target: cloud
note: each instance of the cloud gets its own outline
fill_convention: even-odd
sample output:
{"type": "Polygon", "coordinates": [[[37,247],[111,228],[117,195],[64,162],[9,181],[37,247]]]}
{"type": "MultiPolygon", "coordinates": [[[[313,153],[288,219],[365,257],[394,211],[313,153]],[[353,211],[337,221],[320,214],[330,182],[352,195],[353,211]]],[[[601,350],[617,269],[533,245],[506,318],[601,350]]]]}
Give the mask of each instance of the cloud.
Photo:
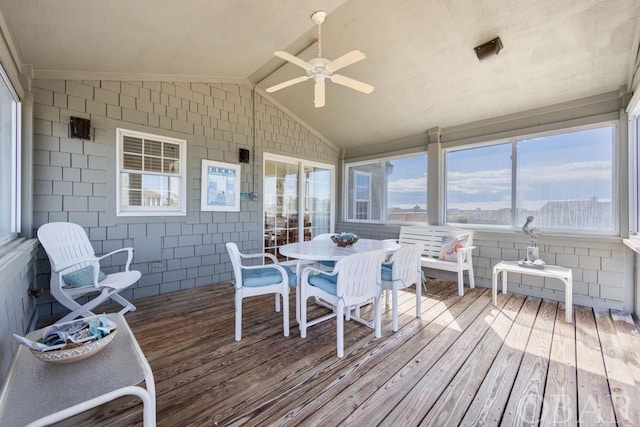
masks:
{"type": "Polygon", "coordinates": [[[401,179],[393,181],[388,181],[388,191],[395,192],[399,192],[412,191],[416,192],[419,191],[426,192],[427,182],[426,177],[421,177],[417,178],[413,178],[401,179]]]}
{"type": "MultiPolygon", "coordinates": [[[[578,183],[583,187],[591,187],[597,183],[610,182],[612,178],[611,173],[612,166],[610,161],[592,161],[588,162],[577,162],[538,167],[522,167],[518,174],[522,186],[528,181],[531,185],[544,184],[561,184],[578,183]]],[[[470,195],[475,194],[495,194],[511,190],[511,169],[500,169],[498,170],[485,170],[473,172],[448,172],[447,177],[447,191],[470,195]]]]}

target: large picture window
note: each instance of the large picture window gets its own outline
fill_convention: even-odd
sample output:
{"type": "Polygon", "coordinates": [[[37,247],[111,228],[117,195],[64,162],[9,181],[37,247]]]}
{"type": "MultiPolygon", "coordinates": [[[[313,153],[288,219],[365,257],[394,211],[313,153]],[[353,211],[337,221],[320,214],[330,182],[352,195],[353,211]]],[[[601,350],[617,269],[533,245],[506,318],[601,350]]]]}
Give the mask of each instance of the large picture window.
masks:
{"type": "Polygon", "coordinates": [[[20,171],[20,102],[5,72],[0,65],[0,244],[12,239],[19,233],[20,223],[19,217],[20,209],[20,187],[19,183],[20,171]]]}
{"type": "Polygon", "coordinates": [[[427,215],[427,158],[426,154],[380,159],[374,161],[346,164],[346,218],[351,221],[400,223],[425,222],[427,215]]]}
{"type": "Polygon", "coordinates": [[[118,216],[127,216],[186,215],[186,141],[177,139],[121,129],[117,129],[118,149],[118,216]]]}
{"type": "Polygon", "coordinates": [[[446,152],[446,216],[449,223],[485,224],[511,227],[516,229],[524,224],[528,216],[535,216],[535,226],[544,230],[594,234],[617,234],[619,230],[614,158],[615,142],[615,128],[614,124],[543,135],[525,139],[519,139],[493,145],[446,152]]]}

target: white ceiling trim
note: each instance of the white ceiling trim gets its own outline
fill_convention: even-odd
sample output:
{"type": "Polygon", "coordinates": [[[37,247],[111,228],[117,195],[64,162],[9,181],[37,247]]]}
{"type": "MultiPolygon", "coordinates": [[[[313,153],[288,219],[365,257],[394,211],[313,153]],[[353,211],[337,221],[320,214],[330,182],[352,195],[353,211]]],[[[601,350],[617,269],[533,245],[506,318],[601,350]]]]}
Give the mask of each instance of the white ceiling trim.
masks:
{"type": "Polygon", "coordinates": [[[101,72],[79,71],[42,70],[34,70],[34,78],[41,80],[91,80],[128,81],[152,81],[175,82],[221,83],[245,85],[252,88],[253,84],[244,78],[222,77],[199,75],[182,75],[164,74],[142,73],[101,72]]]}
{"type": "Polygon", "coordinates": [[[306,128],[317,137],[328,145],[335,151],[339,153],[340,149],[333,143],[311,126],[290,110],[277,101],[271,96],[262,89],[254,86],[254,90],[258,93],[264,98],[275,105],[276,107],[284,112],[306,128]]]}

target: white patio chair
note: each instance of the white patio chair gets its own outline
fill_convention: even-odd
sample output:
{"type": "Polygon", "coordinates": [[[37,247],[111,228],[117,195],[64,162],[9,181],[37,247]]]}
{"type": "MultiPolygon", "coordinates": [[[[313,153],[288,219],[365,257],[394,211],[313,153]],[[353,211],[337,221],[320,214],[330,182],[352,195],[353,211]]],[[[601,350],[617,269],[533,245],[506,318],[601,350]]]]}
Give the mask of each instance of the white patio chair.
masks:
{"type": "MultiPolygon", "coordinates": [[[[398,331],[398,290],[407,288],[415,284],[416,290],[416,317],[421,318],[421,292],[423,277],[421,266],[421,254],[424,248],[422,243],[405,245],[392,254],[388,262],[383,263],[381,272],[382,286],[386,293],[391,292],[392,296],[392,331],[398,331]]],[[[385,301],[388,301],[386,294],[385,301]]]]}
{"type": "Polygon", "coordinates": [[[281,266],[275,256],[269,253],[247,254],[240,253],[235,243],[229,242],[226,246],[233,266],[235,281],[235,341],[241,341],[242,317],[242,300],[246,297],[275,293],[275,311],[280,312],[280,303],[279,296],[282,296],[284,336],[289,336],[289,286],[295,287],[297,283],[297,277],[289,268],[281,266]],[[269,258],[273,263],[261,265],[246,266],[242,264],[242,259],[257,259],[269,258]]]}
{"type": "Polygon", "coordinates": [[[46,224],[40,227],[37,233],[39,241],[47,253],[51,267],[50,290],[52,296],[63,305],[72,311],[57,322],[69,321],[81,316],[86,317],[95,315],[92,310],[100,304],[110,299],[122,305],[121,314],[136,310],[135,306],[118,293],[137,282],[141,277],[141,272],[129,269],[133,258],[133,248],[123,248],[109,253],[100,257],[96,257],[94,250],[84,229],[77,224],[65,222],[55,222],[46,224]],[[100,261],[115,254],[126,251],[128,255],[124,271],[105,275],[100,269],[100,261]],[[82,305],[76,301],[79,297],[96,292],[101,293],[82,305]]]}
{"type": "Polygon", "coordinates": [[[381,320],[380,305],[381,288],[380,284],[381,274],[381,265],[385,258],[385,254],[382,250],[352,255],[343,258],[337,262],[333,271],[328,273],[310,266],[303,271],[300,292],[301,307],[300,312],[300,331],[302,339],[306,337],[307,328],[336,316],[337,356],[341,359],[344,355],[344,340],[343,331],[345,314],[349,320],[349,312],[348,307],[365,303],[372,299],[374,300],[374,309],[373,322],[368,323],[359,318],[354,319],[374,328],[374,335],[377,339],[381,336],[380,325],[381,320]],[[311,297],[316,297],[329,304],[334,308],[334,313],[320,317],[311,321],[307,321],[307,300],[311,297]]]}

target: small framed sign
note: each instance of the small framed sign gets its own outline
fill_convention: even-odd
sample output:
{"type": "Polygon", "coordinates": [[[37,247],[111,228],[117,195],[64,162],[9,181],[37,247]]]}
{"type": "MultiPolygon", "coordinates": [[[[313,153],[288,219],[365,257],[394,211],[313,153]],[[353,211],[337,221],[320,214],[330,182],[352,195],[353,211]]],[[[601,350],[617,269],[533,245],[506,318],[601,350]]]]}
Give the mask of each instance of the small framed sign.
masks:
{"type": "Polygon", "coordinates": [[[240,211],[241,166],[238,164],[232,164],[203,159],[202,164],[201,195],[201,211],[240,211]]]}

